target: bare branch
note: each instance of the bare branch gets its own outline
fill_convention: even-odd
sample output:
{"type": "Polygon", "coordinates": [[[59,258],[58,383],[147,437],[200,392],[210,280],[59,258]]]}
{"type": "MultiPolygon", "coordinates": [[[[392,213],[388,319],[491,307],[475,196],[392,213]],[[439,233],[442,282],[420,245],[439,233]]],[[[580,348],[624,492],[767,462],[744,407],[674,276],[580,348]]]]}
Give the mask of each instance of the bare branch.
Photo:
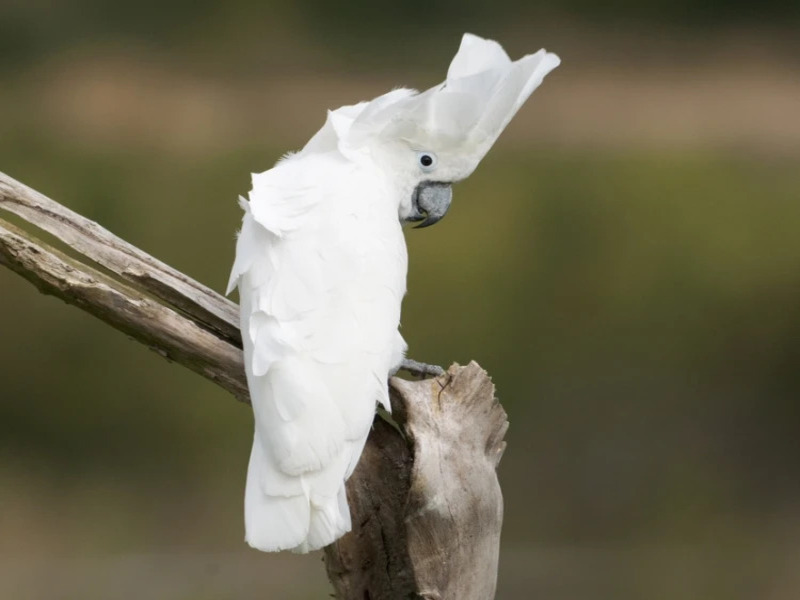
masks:
{"type": "Polygon", "coordinates": [[[72,259],[55,249],[35,240],[27,233],[0,219],[0,262],[33,283],[41,292],[53,295],[90,313],[153,349],[166,358],[181,364],[215,382],[242,401],[249,401],[243,366],[241,350],[215,333],[200,327],[197,323],[131,287],[119,282],[88,266],[72,259]]]}
{"type": "Polygon", "coordinates": [[[191,317],[200,325],[217,332],[224,338],[241,347],[237,306],[216,292],[163,263],[116,236],[96,223],[74,212],[27,186],[0,172],[0,208],[20,217],[32,225],[54,236],[82,255],[123,278],[136,284],[138,288],[149,293],[191,317]]]}

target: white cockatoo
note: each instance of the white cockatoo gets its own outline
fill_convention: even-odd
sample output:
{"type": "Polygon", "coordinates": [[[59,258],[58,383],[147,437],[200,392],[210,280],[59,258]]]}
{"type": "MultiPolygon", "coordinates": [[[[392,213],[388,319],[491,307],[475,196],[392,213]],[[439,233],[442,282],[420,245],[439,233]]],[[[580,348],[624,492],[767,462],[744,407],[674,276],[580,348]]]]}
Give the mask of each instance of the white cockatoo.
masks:
{"type": "Polygon", "coordinates": [[[287,155],[268,171],[253,175],[249,201],[240,199],[244,214],[228,291],[238,286],[246,373],[255,419],[255,435],[248,468],[245,496],[245,540],[259,550],[308,552],[331,543],[352,528],[344,484],[357,464],[371,427],[377,403],[390,411],[387,378],[401,366],[407,347],[398,330],[402,300],[406,290],[407,254],[402,224],[417,221],[422,228],[440,220],[451,205],[451,183],[468,177],[527,98],[561,59],[544,49],[513,62],[497,42],[466,33],[449,68],[446,81],[422,93],[398,88],[373,100],[329,111],[325,125],[298,153],[287,155]]]}

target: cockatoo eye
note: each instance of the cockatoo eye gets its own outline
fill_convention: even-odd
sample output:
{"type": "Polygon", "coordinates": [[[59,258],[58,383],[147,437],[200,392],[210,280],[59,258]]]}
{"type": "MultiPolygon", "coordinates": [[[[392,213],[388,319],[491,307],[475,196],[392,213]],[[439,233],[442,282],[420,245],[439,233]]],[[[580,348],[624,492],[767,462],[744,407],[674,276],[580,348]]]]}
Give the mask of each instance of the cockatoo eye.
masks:
{"type": "Polygon", "coordinates": [[[418,163],[422,171],[427,172],[431,172],[436,168],[438,160],[435,154],[431,152],[424,151],[418,153],[417,157],[418,163]]]}

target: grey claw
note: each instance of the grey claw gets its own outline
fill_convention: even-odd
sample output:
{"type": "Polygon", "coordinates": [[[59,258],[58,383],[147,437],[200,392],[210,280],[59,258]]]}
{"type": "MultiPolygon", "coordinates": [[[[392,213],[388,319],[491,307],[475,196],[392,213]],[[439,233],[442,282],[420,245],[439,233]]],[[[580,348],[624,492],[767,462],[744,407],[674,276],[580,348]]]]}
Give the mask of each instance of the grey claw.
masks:
{"type": "Polygon", "coordinates": [[[400,370],[404,370],[416,376],[423,377],[437,377],[442,375],[446,372],[442,367],[420,362],[407,358],[402,361],[400,366],[400,370]]]}

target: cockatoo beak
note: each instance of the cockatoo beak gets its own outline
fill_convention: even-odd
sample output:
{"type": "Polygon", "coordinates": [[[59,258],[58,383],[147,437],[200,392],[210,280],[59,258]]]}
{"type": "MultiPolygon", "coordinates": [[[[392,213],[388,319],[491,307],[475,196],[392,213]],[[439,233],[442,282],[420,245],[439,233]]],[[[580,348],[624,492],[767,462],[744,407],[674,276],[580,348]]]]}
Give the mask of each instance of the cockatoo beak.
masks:
{"type": "Polygon", "coordinates": [[[444,217],[450,206],[452,199],[452,189],[450,183],[434,182],[425,181],[421,183],[415,188],[412,199],[413,212],[405,219],[410,222],[423,221],[416,228],[427,227],[436,223],[444,217]]]}

